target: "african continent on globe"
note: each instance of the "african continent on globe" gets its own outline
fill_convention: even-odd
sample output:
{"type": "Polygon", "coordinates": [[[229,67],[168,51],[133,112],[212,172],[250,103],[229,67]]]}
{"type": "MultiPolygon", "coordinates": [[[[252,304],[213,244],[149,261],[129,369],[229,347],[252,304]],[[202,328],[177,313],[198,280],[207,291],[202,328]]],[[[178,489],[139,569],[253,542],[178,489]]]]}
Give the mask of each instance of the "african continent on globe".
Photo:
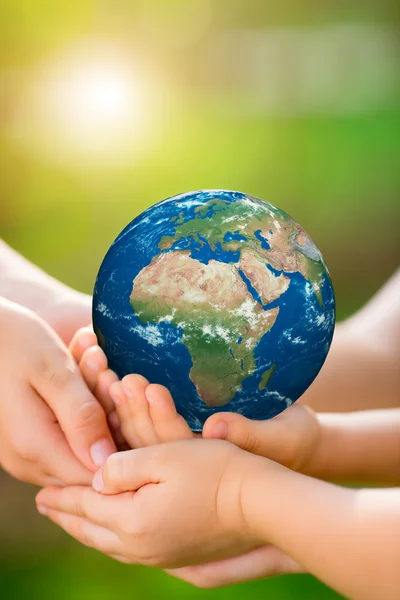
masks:
{"type": "Polygon", "coordinates": [[[95,286],[93,306],[94,327],[111,366],[121,377],[129,373],[140,373],[152,382],[167,385],[179,410],[194,431],[199,431],[210,414],[219,410],[237,411],[250,418],[265,419],[276,415],[300,397],[318,373],[326,357],[332,338],[335,318],[334,295],[330,278],[320,252],[305,231],[285,213],[267,202],[242,193],[222,190],[206,190],[174,196],[148,209],[128,225],[113,243],[101,266],[95,286]]]}

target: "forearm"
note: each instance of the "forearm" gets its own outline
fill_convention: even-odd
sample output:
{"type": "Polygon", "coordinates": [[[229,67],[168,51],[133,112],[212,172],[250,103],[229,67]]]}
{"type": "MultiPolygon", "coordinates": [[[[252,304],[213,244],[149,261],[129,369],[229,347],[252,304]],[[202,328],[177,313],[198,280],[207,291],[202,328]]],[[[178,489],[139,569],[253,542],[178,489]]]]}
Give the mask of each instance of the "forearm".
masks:
{"type": "Polygon", "coordinates": [[[343,323],[337,327],[330,351],[321,372],[299,401],[310,406],[317,412],[346,412],[382,408],[400,407],[400,383],[399,352],[391,348],[380,345],[372,334],[369,339],[362,336],[343,323]]]}
{"type": "Polygon", "coordinates": [[[0,240],[0,288],[2,296],[28,308],[41,315],[49,311],[51,306],[67,295],[73,295],[78,293],[47,274],[20,255],[0,240]]]}
{"type": "Polygon", "coordinates": [[[318,412],[345,412],[378,408],[400,407],[400,368],[399,364],[400,348],[400,268],[375,296],[351,318],[337,326],[331,348],[326,361],[319,375],[300,400],[318,412]]]}
{"type": "Polygon", "coordinates": [[[375,484],[394,485],[400,485],[400,409],[391,409],[339,414],[317,414],[321,432],[318,444],[314,452],[304,469],[307,474],[322,479],[334,481],[357,483],[366,483],[371,482],[375,484]]]}
{"type": "Polygon", "coordinates": [[[32,310],[46,321],[67,341],[78,327],[88,324],[90,320],[91,306],[90,297],[71,288],[50,276],[24,258],[0,240],[0,295],[32,310]],[[70,332],[67,316],[72,313],[77,317],[74,322],[70,332]]]}
{"type": "Polygon", "coordinates": [[[349,490],[316,480],[276,465],[271,470],[271,463],[259,458],[264,463],[246,479],[242,496],[242,504],[244,517],[254,535],[261,536],[264,541],[276,545],[298,562],[308,571],[347,596],[364,600],[382,598],[389,600],[397,598],[400,588],[400,490],[349,490]]]}

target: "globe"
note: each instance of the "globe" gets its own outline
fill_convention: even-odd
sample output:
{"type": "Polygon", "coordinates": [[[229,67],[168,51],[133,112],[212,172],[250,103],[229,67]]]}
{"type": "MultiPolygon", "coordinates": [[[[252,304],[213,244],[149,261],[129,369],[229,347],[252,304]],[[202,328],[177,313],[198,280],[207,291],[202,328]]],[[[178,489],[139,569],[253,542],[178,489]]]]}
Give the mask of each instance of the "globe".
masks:
{"type": "Polygon", "coordinates": [[[166,385],[173,395],[177,409],[194,431],[200,431],[206,419],[216,411],[234,411],[253,419],[268,419],[283,411],[304,393],[322,367],[332,340],[335,318],[334,292],[329,274],[320,252],[302,227],[284,212],[268,202],[240,192],[221,190],[201,190],[171,197],[151,207],[138,216],[119,234],[106,255],[98,273],[93,296],[93,323],[100,344],[107,356],[110,367],[121,377],[130,373],[139,373],[151,382],[166,385]]]}

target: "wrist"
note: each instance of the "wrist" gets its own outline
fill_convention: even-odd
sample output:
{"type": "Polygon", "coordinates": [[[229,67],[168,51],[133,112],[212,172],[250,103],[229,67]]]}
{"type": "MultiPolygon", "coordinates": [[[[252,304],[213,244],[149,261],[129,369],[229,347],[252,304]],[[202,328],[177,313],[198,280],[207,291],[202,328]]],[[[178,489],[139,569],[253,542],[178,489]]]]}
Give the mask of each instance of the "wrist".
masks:
{"type": "Polygon", "coordinates": [[[245,470],[240,482],[239,496],[239,500],[242,528],[246,533],[247,537],[258,545],[266,544],[271,541],[265,532],[269,530],[269,511],[265,510],[267,503],[263,497],[264,492],[263,490],[264,484],[268,484],[268,495],[270,499],[279,487],[279,482],[278,478],[281,471],[288,471],[288,469],[266,458],[247,453],[248,459],[245,470]]]}
{"type": "Polygon", "coordinates": [[[296,515],[302,513],[302,509],[298,510],[297,502],[302,503],[302,497],[308,495],[308,490],[312,488],[315,482],[317,486],[326,484],[315,480],[303,474],[294,471],[269,459],[260,457],[255,457],[253,469],[248,469],[241,490],[241,507],[243,518],[249,536],[257,540],[258,544],[272,544],[280,547],[287,533],[285,529],[291,518],[297,519],[296,515]]]}
{"type": "MultiPolygon", "coordinates": [[[[243,509],[243,500],[248,483],[248,478],[257,470],[257,463],[261,458],[237,447],[232,446],[233,454],[231,460],[227,463],[218,485],[216,499],[216,509],[218,522],[227,535],[236,538],[238,545],[250,548],[263,543],[259,536],[254,535],[254,531],[248,518],[247,514],[243,509]]],[[[222,442],[226,444],[229,442],[222,442]]]]}
{"type": "Polygon", "coordinates": [[[301,472],[308,475],[316,478],[329,480],[332,476],[331,469],[331,463],[337,456],[338,450],[340,446],[340,430],[333,426],[330,420],[330,414],[324,413],[320,413],[316,415],[319,426],[319,436],[313,452],[301,472]]]}
{"type": "Polygon", "coordinates": [[[63,341],[68,343],[77,329],[82,326],[87,325],[91,320],[91,298],[69,287],[31,263],[0,240],[0,295],[12,301],[33,311],[54,328],[63,341]]]}
{"type": "MultiPolygon", "coordinates": [[[[290,409],[292,418],[288,419],[289,413],[286,413],[285,422],[287,427],[283,434],[282,439],[285,440],[285,446],[288,456],[287,460],[278,460],[279,464],[285,466],[294,471],[305,474],[310,474],[315,456],[318,455],[319,449],[323,435],[320,419],[313,409],[306,405],[296,405],[290,409]]],[[[275,459],[272,455],[270,458],[275,459]]]]}
{"type": "Polygon", "coordinates": [[[52,327],[63,341],[68,344],[77,330],[81,327],[86,326],[91,323],[92,317],[92,300],[90,296],[76,291],[66,286],[61,286],[65,289],[60,289],[53,294],[51,301],[48,305],[46,311],[42,316],[47,323],[52,327]]]}

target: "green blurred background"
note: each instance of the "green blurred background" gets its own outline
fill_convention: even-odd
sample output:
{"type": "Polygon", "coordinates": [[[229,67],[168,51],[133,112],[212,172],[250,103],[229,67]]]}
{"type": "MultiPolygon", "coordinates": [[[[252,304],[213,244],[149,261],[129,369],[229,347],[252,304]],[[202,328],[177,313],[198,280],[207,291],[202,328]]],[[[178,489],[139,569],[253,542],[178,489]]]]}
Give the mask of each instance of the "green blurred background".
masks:
{"type": "MultiPolygon", "coordinates": [[[[149,205],[176,193],[201,188],[237,189],[265,198],[288,212],[305,227],[324,254],[336,288],[338,317],[343,319],[359,307],[382,285],[398,264],[400,157],[399,7],[388,0],[268,3],[263,0],[93,0],[56,3],[46,0],[0,0],[0,235],[10,244],[53,275],[82,291],[91,292],[98,267],[112,240],[131,219],[149,205]]],[[[2,598],[83,599],[101,600],[116,597],[245,599],[332,598],[339,597],[309,576],[284,577],[213,591],[201,591],[170,578],[158,570],[121,565],[82,547],[34,513],[34,489],[0,475],[0,589],[2,598]]]]}

